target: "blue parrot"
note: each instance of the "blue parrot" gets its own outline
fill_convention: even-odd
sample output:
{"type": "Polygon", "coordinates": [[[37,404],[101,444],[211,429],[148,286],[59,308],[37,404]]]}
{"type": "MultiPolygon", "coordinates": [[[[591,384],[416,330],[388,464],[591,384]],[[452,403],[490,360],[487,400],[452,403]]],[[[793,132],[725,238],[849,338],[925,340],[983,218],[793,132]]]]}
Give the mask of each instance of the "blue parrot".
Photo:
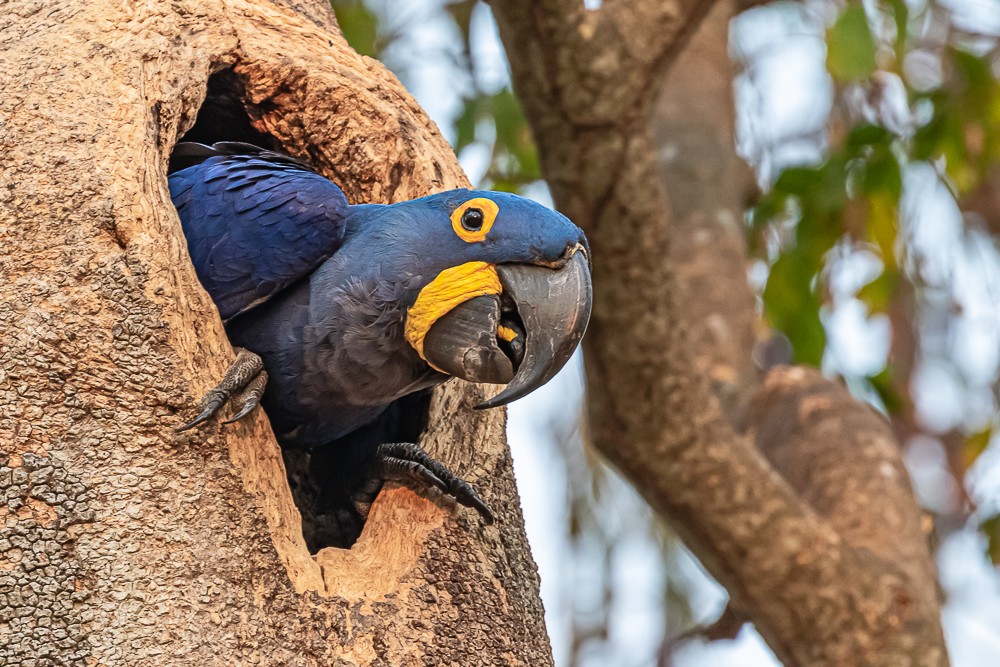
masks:
{"type": "Polygon", "coordinates": [[[202,399],[199,417],[177,430],[186,430],[215,417],[228,402],[234,404],[234,423],[262,404],[285,456],[291,486],[304,517],[304,533],[312,551],[326,545],[349,546],[358,536],[372,502],[386,480],[403,483],[421,493],[435,489],[478,511],[487,524],[494,516],[473,488],[417,446],[429,389],[453,376],[474,382],[506,384],[506,389],[477,408],[497,407],[522,396],[548,381],[565,364],[585,332],[592,301],[589,248],[583,232],[564,216],[520,196],[498,192],[454,190],[391,205],[350,205],[339,187],[296,159],[249,144],[222,141],[213,145],[179,143],[171,158],[169,187],[198,277],[216,305],[239,355],[221,382],[202,399]]]}

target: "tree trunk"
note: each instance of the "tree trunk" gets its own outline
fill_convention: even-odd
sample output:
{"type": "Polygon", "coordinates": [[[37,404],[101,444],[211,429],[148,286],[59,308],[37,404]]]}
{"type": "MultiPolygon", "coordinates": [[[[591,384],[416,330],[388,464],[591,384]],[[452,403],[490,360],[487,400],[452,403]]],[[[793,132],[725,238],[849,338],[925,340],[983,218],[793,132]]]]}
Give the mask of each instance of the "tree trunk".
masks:
{"type": "Polygon", "coordinates": [[[921,519],[897,445],[885,421],[813,370],[780,368],[773,371],[749,402],[757,384],[750,362],[753,302],[745,280],[745,256],[734,214],[747,180],[734,171],[731,116],[719,107],[727,104],[726,25],[740,4],[733,0],[606,0],[595,11],[574,0],[491,0],[511,64],[515,87],[538,141],[541,162],[558,208],[586,229],[593,253],[595,299],[591,325],[584,343],[592,444],[622,471],[659,514],[669,521],[710,572],[729,592],[735,614],[752,622],[785,665],[947,665],[931,556],[921,529],[921,519]],[[650,130],[659,103],[664,151],[658,153],[650,130]],[[669,181],[656,167],[664,161],[669,181]]]}
{"type": "Polygon", "coordinates": [[[450,149],[427,117],[381,64],[353,53],[338,33],[325,2],[296,0],[277,5],[239,0],[157,2],[74,0],[54,4],[20,0],[5,4],[0,22],[0,538],[0,665],[551,665],[535,569],[527,548],[500,412],[472,412],[480,390],[456,381],[435,393],[424,447],[475,484],[499,516],[496,526],[483,527],[474,513],[394,487],[382,493],[355,548],[307,553],[275,441],[263,413],[247,425],[207,428],[177,436],[173,431],[234,358],[216,310],[196,280],[166,187],[166,163],[174,143],[194,124],[210,73],[228,69],[253,127],[342,184],[351,201],[392,202],[467,184],[450,149]]]}

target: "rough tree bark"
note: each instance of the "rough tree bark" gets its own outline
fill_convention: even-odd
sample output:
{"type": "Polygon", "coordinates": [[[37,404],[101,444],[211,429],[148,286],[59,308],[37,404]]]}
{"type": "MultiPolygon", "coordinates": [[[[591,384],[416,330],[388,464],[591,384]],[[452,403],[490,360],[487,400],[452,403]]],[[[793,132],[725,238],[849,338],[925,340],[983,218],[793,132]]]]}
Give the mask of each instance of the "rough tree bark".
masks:
{"type": "Polygon", "coordinates": [[[933,565],[899,449],[884,421],[814,371],[789,367],[773,370],[758,390],[750,363],[752,301],[746,284],[739,226],[725,220],[745,183],[729,167],[733,151],[727,118],[710,107],[730,103],[719,87],[719,57],[725,53],[726,24],[738,7],[734,0],[606,0],[595,11],[574,0],[491,0],[510,61],[516,90],[526,110],[557,207],[586,229],[594,253],[595,305],[585,347],[592,440],[663,517],[667,518],[713,575],[728,589],[735,614],[752,621],[779,658],[787,665],[943,665],[948,663],[940,624],[933,565]],[[659,99],[663,120],[668,185],[659,171],[650,126],[659,99]],[[681,134],[685,110],[692,128],[681,134]],[[746,415],[741,408],[755,392],[746,415]]]}
{"type": "Polygon", "coordinates": [[[382,494],[361,539],[351,551],[326,549],[313,558],[306,551],[275,441],[262,414],[252,424],[174,436],[176,426],[234,358],[216,312],[195,278],[166,188],[166,160],[173,144],[193,123],[211,73],[228,67],[242,87],[252,125],[343,184],[351,201],[396,201],[467,184],[450,149],[421,110],[379,63],[353,53],[336,30],[328,7],[318,0],[292,0],[281,5],[243,0],[152,2],[108,0],[69,0],[57,4],[19,0],[6,3],[0,16],[0,501],[0,665],[388,665],[551,664],[535,572],[526,544],[500,413],[473,413],[479,390],[455,383],[436,393],[424,446],[478,486],[499,517],[496,526],[482,527],[474,514],[394,488],[382,494]]]}

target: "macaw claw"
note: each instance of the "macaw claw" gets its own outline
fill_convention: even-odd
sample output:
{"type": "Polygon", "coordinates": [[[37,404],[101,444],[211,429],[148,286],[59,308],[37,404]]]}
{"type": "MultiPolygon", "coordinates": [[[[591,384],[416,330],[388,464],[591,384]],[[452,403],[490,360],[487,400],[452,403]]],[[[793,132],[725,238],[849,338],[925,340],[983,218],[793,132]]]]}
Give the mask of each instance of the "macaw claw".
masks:
{"type": "Polygon", "coordinates": [[[199,405],[200,414],[193,420],[176,429],[177,434],[190,429],[211,419],[231,400],[238,407],[235,415],[224,423],[228,424],[239,420],[248,415],[258,405],[266,387],[268,375],[264,370],[261,357],[243,348],[235,348],[237,352],[236,359],[226,372],[222,381],[202,398],[199,405]]]}
{"type": "Polygon", "coordinates": [[[494,524],[494,514],[469,483],[455,475],[446,467],[433,458],[416,443],[386,443],[378,446],[365,474],[368,481],[352,497],[355,508],[361,516],[367,518],[371,504],[384,482],[397,482],[419,493],[425,493],[432,488],[455,499],[458,503],[477,511],[486,525],[494,524]]]}
{"type": "Polygon", "coordinates": [[[266,370],[260,370],[249,383],[232,401],[235,405],[239,407],[236,413],[229,419],[222,422],[225,424],[232,424],[242,419],[255,409],[259,404],[267,384],[268,376],[266,370]]]}

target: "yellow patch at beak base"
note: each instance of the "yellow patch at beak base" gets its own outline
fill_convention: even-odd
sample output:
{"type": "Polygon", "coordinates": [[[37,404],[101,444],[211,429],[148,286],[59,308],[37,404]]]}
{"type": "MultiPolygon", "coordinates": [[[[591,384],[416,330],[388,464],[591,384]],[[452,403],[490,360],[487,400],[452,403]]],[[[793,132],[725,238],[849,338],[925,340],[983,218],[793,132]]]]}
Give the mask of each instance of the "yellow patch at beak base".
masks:
{"type": "Polygon", "coordinates": [[[423,349],[425,336],[436,321],[456,307],[469,300],[479,296],[502,293],[502,287],[494,266],[485,262],[468,262],[443,271],[421,290],[414,304],[408,309],[404,332],[406,339],[422,359],[426,360],[423,349]]]}

